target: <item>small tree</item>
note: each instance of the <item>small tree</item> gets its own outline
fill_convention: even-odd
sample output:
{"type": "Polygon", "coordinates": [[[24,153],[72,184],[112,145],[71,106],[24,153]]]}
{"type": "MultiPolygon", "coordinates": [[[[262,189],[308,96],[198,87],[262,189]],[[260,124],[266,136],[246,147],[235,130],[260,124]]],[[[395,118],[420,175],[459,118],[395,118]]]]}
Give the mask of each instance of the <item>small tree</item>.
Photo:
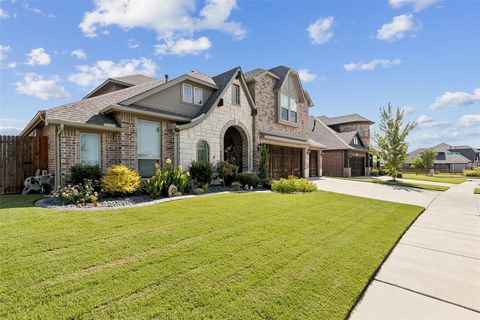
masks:
{"type": "Polygon", "coordinates": [[[424,169],[424,164],[421,158],[419,157],[413,160],[411,165],[410,166],[411,168],[418,169],[424,169]]]}
{"type": "Polygon", "coordinates": [[[424,168],[427,175],[428,175],[428,173],[429,169],[433,167],[435,158],[436,158],[437,153],[431,148],[423,149],[420,155],[420,158],[423,164],[423,168],[424,168]]]}
{"type": "Polygon", "coordinates": [[[234,164],[230,163],[227,161],[219,161],[216,166],[216,170],[218,177],[222,179],[222,183],[224,188],[226,185],[227,180],[232,177],[235,177],[238,170],[238,169],[234,164]]]}
{"type": "Polygon", "coordinates": [[[259,174],[259,178],[262,180],[266,179],[268,176],[268,171],[269,155],[268,150],[266,146],[262,144],[260,148],[260,155],[259,174]]]}
{"type": "Polygon", "coordinates": [[[403,164],[407,158],[408,144],[406,140],[409,133],[415,126],[415,122],[403,123],[404,111],[400,108],[396,107],[395,115],[390,102],[386,108],[380,108],[380,122],[378,127],[379,131],[375,135],[375,140],[376,148],[380,154],[381,158],[385,161],[385,168],[393,179],[395,181],[398,174],[401,170],[403,164]]]}

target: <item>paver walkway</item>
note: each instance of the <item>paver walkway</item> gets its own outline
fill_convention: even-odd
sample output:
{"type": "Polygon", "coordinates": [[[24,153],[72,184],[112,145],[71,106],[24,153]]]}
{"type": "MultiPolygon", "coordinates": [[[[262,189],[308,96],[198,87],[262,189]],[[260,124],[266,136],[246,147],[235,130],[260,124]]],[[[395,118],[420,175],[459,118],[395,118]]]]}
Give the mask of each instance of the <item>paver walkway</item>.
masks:
{"type": "Polygon", "coordinates": [[[473,195],[473,190],[478,184],[478,182],[466,182],[455,186],[435,197],[426,210],[415,222],[402,238],[371,283],[363,297],[352,313],[351,319],[480,319],[480,195],[473,195]]]}

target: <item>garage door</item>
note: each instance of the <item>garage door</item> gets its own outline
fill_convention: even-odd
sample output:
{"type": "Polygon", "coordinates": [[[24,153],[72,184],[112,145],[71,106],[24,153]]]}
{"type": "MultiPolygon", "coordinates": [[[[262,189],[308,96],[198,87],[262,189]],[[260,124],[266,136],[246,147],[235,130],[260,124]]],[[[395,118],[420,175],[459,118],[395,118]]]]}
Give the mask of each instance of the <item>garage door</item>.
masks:
{"type": "Polygon", "coordinates": [[[300,177],[302,169],[302,149],[277,146],[268,146],[269,150],[270,158],[270,163],[269,167],[270,173],[270,177],[276,179],[289,177],[287,176],[292,175],[300,177]]]}
{"type": "Polygon", "coordinates": [[[351,170],[351,175],[354,176],[363,176],[364,174],[365,161],[365,157],[358,157],[354,156],[350,158],[351,170]]]}
{"type": "Polygon", "coordinates": [[[344,155],[343,151],[325,151],[322,158],[322,170],[324,176],[330,176],[343,177],[344,166],[343,165],[344,155]]]}

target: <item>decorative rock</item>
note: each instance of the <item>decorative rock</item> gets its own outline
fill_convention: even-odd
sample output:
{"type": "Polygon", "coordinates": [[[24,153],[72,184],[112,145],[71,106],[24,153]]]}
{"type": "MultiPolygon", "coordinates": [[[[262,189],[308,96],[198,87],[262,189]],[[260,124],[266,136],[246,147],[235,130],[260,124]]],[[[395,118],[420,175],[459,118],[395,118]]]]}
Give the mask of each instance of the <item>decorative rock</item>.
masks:
{"type": "Polygon", "coordinates": [[[254,187],[252,186],[250,186],[250,190],[254,190],[254,187]]]}
{"type": "Polygon", "coordinates": [[[249,187],[247,183],[244,188],[245,190],[249,190],[249,187]]]}
{"type": "Polygon", "coordinates": [[[168,197],[173,197],[177,194],[178,190],[176,186],[172,184],[172,186],[171,184],[168,188],[167,194],[168,192],[168,197]]]}

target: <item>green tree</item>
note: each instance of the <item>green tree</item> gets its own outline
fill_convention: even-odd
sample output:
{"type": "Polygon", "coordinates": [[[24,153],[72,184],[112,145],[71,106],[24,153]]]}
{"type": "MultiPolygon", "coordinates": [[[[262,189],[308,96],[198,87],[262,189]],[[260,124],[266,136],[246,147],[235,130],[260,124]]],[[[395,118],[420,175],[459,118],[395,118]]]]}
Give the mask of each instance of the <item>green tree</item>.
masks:
{"type": "Polygon", "coordinates": [[[423,168],[425,169],[426,174],[428,174],[429,169],[433,167],[435,158],[436,158],[437,154],[432,148],[426,148],[428,149],[423,149],[420,155],[420,159],[421,159],[423,164],[423,168]]]}
{"type": "Polygon", "coordinates": [[[395,114],[392,107],[389,102],[388,107],[380,107],[380,122],[378,126],[378,131],[375,135],[375,140],[376,147],[381,157],[385,162],[385,168],[395,182],[397,176],[401,171],[402,166],[407,157],[408,145],[406,139],[409,133],[415,126],[415,122],[408,122],[404,124],[404,111],[397,106],[395,114]]]}
{"type": "Polygon", "coordinates": [[[424,169],[424,164],[421,158],[419,157],[413,160],[411,165],[410,166],[411,168],[418,169],[424,169]]]}
{"type": "Polygon", "coordinates": [[[262,180],[267,178],[268,176],[268,171],[269,155],[268,150],[266,146],[262,144],[260,148],[260,155],[259,174],[259,178],[262,179],[262,180]]]}

